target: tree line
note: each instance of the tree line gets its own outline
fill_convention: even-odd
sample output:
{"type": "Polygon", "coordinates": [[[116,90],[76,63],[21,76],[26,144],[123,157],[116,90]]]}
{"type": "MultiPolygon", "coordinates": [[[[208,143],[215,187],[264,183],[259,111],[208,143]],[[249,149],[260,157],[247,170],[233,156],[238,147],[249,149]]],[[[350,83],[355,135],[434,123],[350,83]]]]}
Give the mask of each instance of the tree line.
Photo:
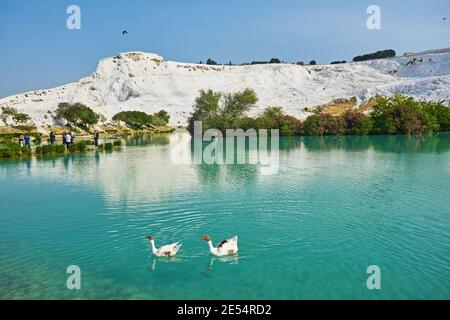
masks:
{"type": "Polygon", "coordinates": [[[281,136],[367,135],[376,134],[398,134],[417,135],[441,131],[450,131],[450,109],[442,102],[433,102],[417,101],[413,98],[400,95],[392,97],[378,97],[372,111],[368,114],[355,110],[346,111],[343,115],[336,116],[324,113],[312,114],[303,122],[284,113],[282,107],[269,107],[260,115],[256,117],[251,117],[246,114],[254,107],[258,100],[256,93],[251,89],[246,89],[235,93],[225,93],[208,90],[202,90],[195,101],[193,112],[188,120],[188,132],[194,134],[194,121],[202,121],[204,131],[211,129],[217,129],[225,133],[227,129],[241,129],[245,130],[252,129],[258,130],[263,129],[279,129],[281,136]]]}

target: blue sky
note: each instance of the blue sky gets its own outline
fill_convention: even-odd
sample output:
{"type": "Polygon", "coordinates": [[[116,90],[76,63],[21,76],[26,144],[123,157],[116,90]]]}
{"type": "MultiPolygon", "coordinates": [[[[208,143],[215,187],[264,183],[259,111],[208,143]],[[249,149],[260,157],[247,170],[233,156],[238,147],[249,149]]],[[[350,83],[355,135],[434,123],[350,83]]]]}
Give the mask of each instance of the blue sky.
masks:
{"type": "Polygon", "coordinates": [[[51,87],[76,80],[93,72],[99,59],[125,51],[141,50],[160,54],[167,60],[191,62],[205,61],[209,56],[219,62],[241,63],[278,57],[288,62],[317,60],[321,64],[335,60],[350,60],[356,55],[387,48],[395,49],[399,53],[445,47],[450,47],[450,21],[443,22],[444,17],[450,18],[450,0],[404,0],[400,1],[384,0],[275,0],[169,0],[165,1],[141,0],[116,1],[112,0],[2,0],[0,6],[0,98],[24,91],[51,87]],[[380,6],[382,17],[382,30],[369,31],[366,26],[367,15],[366,10],[371,3],[380,6]],[[81,7],[82,30],[70,30],[66,29],[67,7],[73,3],[81,7]],[[125,29],[129,31],[125,38],[121,33],[125,29]]]}

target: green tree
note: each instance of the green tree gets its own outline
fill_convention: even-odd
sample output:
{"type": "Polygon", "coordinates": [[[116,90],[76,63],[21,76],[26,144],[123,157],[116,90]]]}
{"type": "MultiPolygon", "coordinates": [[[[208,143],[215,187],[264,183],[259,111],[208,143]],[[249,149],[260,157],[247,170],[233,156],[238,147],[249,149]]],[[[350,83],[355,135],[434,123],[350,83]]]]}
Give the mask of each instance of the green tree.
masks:
{"type": "Polygon", "coordinates": [[[258,99],[256,93],[251,89],[248,88],[239,92],[227,94],[224,97],[224,102],[223,113],[227,116],[231,118],[237,118],[242,116],[246,113],[257,103],[258,99]]]}
{"type": "Polygon", "coordinates": [[[167,111],[163,110],[161,110],[153,115],[154,121],[153,119],[154,123],[152,124],[159,126],[163,126],[168,124],[170,119],[170,116],[167,111]]]}
{"type": "Polygon", "coordinates": [[[112,117],[113,121],[121,121],[125,122],[127,126],[137,129],[142,129],[146,127],[150,127],[154,126],[154,116],[148,114],[144,112],[136,111],[125,111],[117,114],[112,117]]]}
{"type": "Polygon", "coordinates": [[[89,128],[89,126],[93,125],[98,123],[100,116],[87,106],[80,103],[71,104],[67,103],[60,103],[57,108],[55,113],[58,118],[66,120],[70,125],[77,127],[89,128]]]}

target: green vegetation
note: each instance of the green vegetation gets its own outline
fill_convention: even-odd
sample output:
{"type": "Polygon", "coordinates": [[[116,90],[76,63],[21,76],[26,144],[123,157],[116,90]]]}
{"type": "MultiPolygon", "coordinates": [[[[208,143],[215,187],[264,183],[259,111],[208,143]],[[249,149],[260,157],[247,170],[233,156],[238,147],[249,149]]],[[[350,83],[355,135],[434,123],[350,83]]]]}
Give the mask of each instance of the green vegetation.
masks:
{"type": "Polygon", "coordinates": [[[395,51],[390,49],[391,50],[378,51],[374,53],[367,54],[358,56],[353,59],[354,62],[358,62],[371,60],[387,58],[394,57],[396,56],[396,52],[395,51]]]}
{"type": "Polygon", "coordinates": [[[85,129],[89,129],[90,126],[97,124],[100,119],[100,116],[87,106],[80,103],[71,104],[63,102],[59,104],[55,113],[57,118],[64,120],[68,122],[69,126],[78,127],[85,129]]]}
{"type": "Polygon", "coordinates": [[[206,64],[209,65],[217,65],[219,64],[215,61],[209,58],[208,57],[206,64]]]}
{"type": "Polygon", "coordinates": [[[206,91],[202,90],[199,97],[196,98],[193,113],[188,120],[188,129],[192,134],[194,131],[194,121],[203,121],[203,130],[207,130],[211,128],[215,128],[224,131],[227,129],[240,128],[240,124],[247,118],[245,115],[254,105],[257,101],[256,93],[250,89],[246,89],[237,93],[224,94],[220,92],[215,92],[211,90],[206,91]]]}
{"type": "Polygon", "coordinates": [[[109,151],[113,150],[114,145],[112,144],[114,143],[105,143],[104,148],[105,150],[109,151]]]}
{"type": "Polygon", "coordinates": [[[433,102],[417,101],[412,98],[399,95],[392,97],[379,97],[373,107],[373,111],[368,114],[351,110],[341,115],[333,115],[319,112],[308,117],[303,123],[293,117],[285,115],[281,107],[269,107],[260,116],[253,118],[246,115],[257,101],[257,97],[254,91],[249,88],[243,91],[231,94],[225,94],[211,90],[201,91],[195,102],[194,111],[188,121],[188,132],[194,134],[194,121],[202,121],[203,131],[213,128],[225,133],[227,129],[241,129],[245,130],[252,129],[258,130],[263,129],[279,129],[281,136],[293,136],[297,135],[312,136],[364,135],[375,134],[396,134],[417,135],[450,130],[450,109],[442,102],[433,102]]]}
{"type": "Polygon", "coordinates": [[[9,142],[0,142],[0,159],[10,159],[26,157],[31,157],[31,149],[27,147],[21,147],[17,144],[9,142]]]}
{"type": "Polygon", "coordinates": [[[350,111],[341,116],[333,116],[326,114],[319,114],[308,117],[303,124],[303,135],[357,135],[380,134],[401,134],[412,135],[423,134],[442,131],[448,131],[450,128],[450,108],[445,106],[443,102],[431,102],[417,101],[410,97],[399,95],[388,98],[384,97],[378,98],[373,108],[373,111],[368,115],[355,111],[350,111]]]}
{"type": "Polygon", "coordinates": [[[333,65],[338,64],[344,64],[348,62],[346,60],[342,60],[340,61],[334,61],[329,64],[333,65]]]}
{"type": "Polygon", "coordinates": [[[36,147],[35,151],[36,155],[57,155],[64,154],[66,150],[64,145],[55,145],[47,144],[49,145],[45,145],[36,147]]]}
{"type": "Polygon", "coordinates": [[[163,126],[167,125],[170,119],[169,115],[166,111],[162,110],[152,115],[148,114],[144,112],[136,111],[127,111],[121,112],[113,116],[113,121],[121,121],[125,122],[127,126],[135,129],[139,129],[152,128],[156,126],[163,126]]]}
{"type": "Polygon", "coordinates": [[[28,123],[31,119],[29,115],[22,113],[18,112],[17,109],[10,107],[2,107],[1,110],[1,118],[5,125],[10,117],[15,123],[20,124],[24,124],[28,123]]]}

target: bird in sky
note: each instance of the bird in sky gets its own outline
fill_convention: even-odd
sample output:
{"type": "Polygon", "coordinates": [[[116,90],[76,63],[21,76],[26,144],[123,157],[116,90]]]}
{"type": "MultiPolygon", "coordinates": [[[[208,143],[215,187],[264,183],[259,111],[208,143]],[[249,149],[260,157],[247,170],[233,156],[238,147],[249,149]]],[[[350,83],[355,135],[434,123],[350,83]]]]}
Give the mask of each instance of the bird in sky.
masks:
{"type": "Polygon", "coordinates": [[[125,35],[123,36],[128,35],[128,33],[125,29],[122,33],[122,35],[125,35]]]}

